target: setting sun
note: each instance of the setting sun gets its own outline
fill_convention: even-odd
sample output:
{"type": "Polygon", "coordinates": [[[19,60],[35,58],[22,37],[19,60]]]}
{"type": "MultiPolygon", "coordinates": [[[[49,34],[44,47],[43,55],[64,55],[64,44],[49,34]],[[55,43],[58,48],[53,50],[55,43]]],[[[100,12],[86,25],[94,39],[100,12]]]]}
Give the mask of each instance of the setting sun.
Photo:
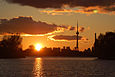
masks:
{"type": "Polygon", "coordinates": [[[40,51],[40,50],[42,47],[42,45],[38,44],[36,44],[35,47],[36,50],[39,51],[40,51]]]}

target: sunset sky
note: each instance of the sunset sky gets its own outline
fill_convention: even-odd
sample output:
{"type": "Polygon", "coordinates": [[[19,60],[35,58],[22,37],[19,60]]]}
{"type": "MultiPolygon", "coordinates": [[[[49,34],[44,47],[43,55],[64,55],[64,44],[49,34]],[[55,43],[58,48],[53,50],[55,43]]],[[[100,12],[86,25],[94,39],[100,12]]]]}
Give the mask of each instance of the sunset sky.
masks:
{"type": "Polygon", "coordinates": [[[22,41],[23,49],[29,48],[27,47],[30,45],[34,45],[38,43],[42,45],[44,47],[57,47],[70,46],[72,50],[75,46],[75,37],[77,21],[78,19],[79,29],[79,33],[80,31],[79,38],[79,49],[82,50],[86,49],[93,46],[94,40],[94,34],[96,31],[97,35],[97,37],[100,33],[104,33],[108,31],[115,31],[115,0],[0,0],[0,31],[1,37],[0,35],[1,39],[3,35],[7,35],[11,33],[20,33],[23,38],[23,43],[22,41]]]}

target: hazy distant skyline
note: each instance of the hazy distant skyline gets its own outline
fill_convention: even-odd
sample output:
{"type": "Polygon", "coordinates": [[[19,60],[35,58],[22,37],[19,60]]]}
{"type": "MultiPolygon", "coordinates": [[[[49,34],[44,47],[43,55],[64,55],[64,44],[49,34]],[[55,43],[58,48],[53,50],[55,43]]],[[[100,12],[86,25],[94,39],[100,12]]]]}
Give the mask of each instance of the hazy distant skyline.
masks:
{"type": "Polygon", "coordinates": [[[94,2],[90,0],[80,0],[82,1],[74,0],[73,1],[65,0],[63,3],[61,0],[57,1],[58,0],[51,0],[55,2],[50,2],[50,0],[47,0],[47,2],[44,0],[28,0],[31,2],[29,2],[26,0],[0,0],[0,19],[7,19],[2,21],[0,24],[0,33],[5,32],[21,32],[19,33],[34,35],[32,36],[23,36],[23,43],[22,41],[23,47],[24,49],[28,47],[29,45],[39,43],[43,45],[43,47],[57,47],[70,46],[71,48],[75,47],[75,39],[74,39],[76,31],[77,19],[79,23],[79,30],[84,30],[79,33],[79,44],[80,50],[83,50],[92,46],[94,41],[94,33],[96,32],[98,36],[100,34],[98,33],[103,33],[109,31],[115,31],[115,21],[114,23],[115,17],[115,1],[113,0],[103,0],[99,1],[97,0],[93,0],[96,2],[94,2]],[[20,19],[19,15],[20,17],[21,15],[22,19],[20,19]],[[14,21],[10,21],[13,19],[14,19],[14,21]],[[5,26],[4,24],[5,22],[5,26]]]}

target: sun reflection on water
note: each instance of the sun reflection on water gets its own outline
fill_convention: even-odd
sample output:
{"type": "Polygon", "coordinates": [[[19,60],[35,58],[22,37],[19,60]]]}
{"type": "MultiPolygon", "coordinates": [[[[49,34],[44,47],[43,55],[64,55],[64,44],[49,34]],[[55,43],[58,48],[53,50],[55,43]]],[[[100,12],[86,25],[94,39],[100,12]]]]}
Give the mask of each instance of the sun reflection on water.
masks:
{"type": "Polygon", "coordinates": [[[43,73],[42,72],[42,58],[35,58],[35,62],[33,70],[34,76],[35,77],[41,77],[43,73]]]}

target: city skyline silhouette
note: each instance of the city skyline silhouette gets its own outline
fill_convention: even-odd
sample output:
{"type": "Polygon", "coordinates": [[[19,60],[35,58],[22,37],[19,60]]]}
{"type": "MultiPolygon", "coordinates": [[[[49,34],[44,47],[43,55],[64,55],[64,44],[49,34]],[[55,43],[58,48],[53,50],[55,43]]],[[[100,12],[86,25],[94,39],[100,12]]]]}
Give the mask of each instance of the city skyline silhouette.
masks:
{"type": "Polygon", "coordinates": [[[115,77],[115,21],[115,0],[0,0],[0,77],[115,77]]]}

